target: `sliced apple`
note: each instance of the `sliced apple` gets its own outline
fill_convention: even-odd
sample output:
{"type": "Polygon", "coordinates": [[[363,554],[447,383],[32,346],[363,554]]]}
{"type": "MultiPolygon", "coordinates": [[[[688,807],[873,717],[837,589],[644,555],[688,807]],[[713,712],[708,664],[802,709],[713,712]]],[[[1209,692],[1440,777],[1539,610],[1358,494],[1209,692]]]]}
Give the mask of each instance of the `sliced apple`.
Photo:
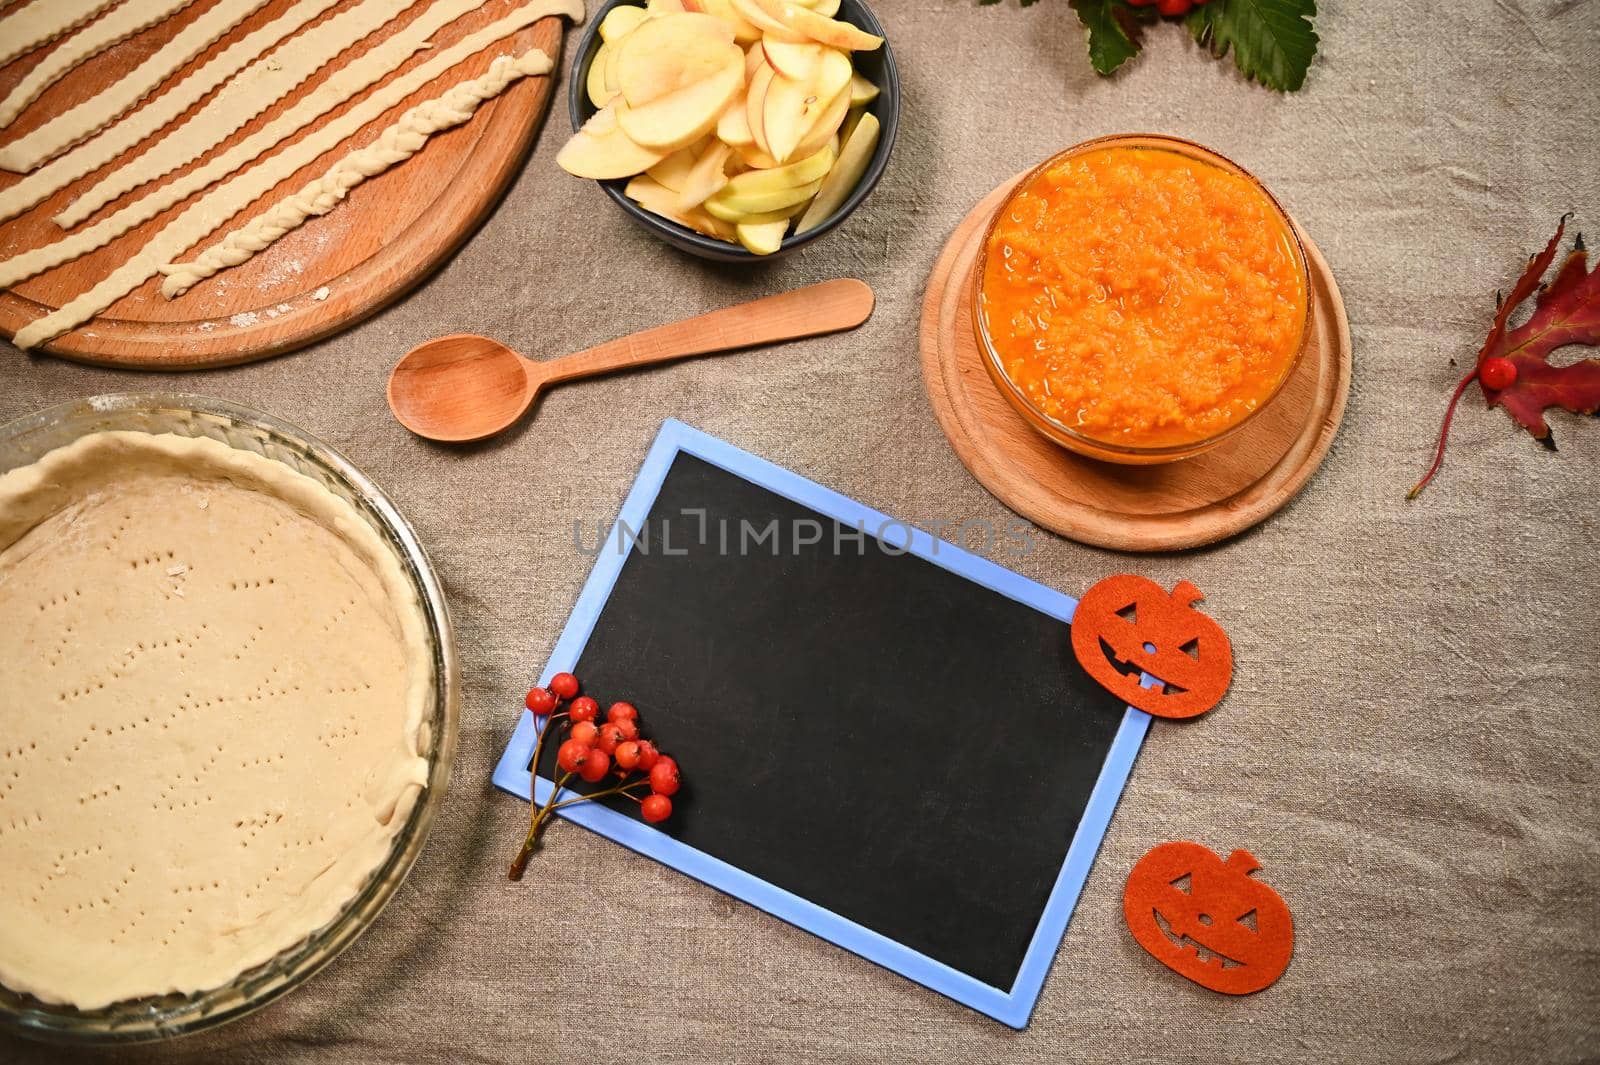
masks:
{"type": "Polygon", "coordinates": [[[774,211],[739,215],[737,220],[734,224],[762,225],[778,221],[787,221],[803,213],[811,200],[804,200],[784,208],[774,211]]]}
{"type": "MultiPolygon", "coordinates": [[[[825,177],[835,164],[836,154],[830,149],[826,149],[809,157],[786,166],[762,170],[753,170],[730,180],[725,192],[729,196],[751,195],[779,191],[807,185],[825,177]]],[[[777,208],[762,208],[769,211],[777,208]]]]}
{"type": "Polygon", "coordinates": [[[855,71],[849,52],[881,47],[882,39],[834,18],[841,0],[642,0],[614,7],[599,24],[601,43],[585,76],[584,93],[600,109],[558,153],[557,163],[576,176],[601,180],[628,178],[627,195],[643,209],[696,231],[764,256],[780,250],[786,234],[811,230],[833,215],[859,184],[882,137],[878,119],[864,112],[881,91],[855,71]]]}
{"type": "Polygon", "coordinates": [[[602,79],[605,90],[615,96],[620,94],[617,76],[617,56],[620,50],[619,48],[610,48],[603,64],[602,79]]]}
{"type": "Polygon", "coordinates": [[[735,150],[739,158],[749,169],[768,169],[775,168],[781,165],[757,145],[752,144],[747,146],[735,146],[735,150]]]}
{"type": "MultiPolygon", "coordinates": [[[[734,0],[752,6],[767,20],[778,24],[791,34],[834,48],[850,51],[870,51],[879,48],[883,42],[882,38],[865,32],[848,23],[828,17],[786,0],[734,0]]],[[[758,26],[766,27],[741,8],[741,13],[758,26]]]]}
{"type": "Polygon", "coordinates": [[[611,42],[604,42],[594,55],[587,74],[586,83],[587,95],[596,108],[604,108],[617,94],[617,90],[606,86],[605,75],[615,49],[611,42]]]}
{"type": "Polygon", "coordinates": [[[669,153],[641,147],[629,138],[621,127],[617,111],[627,105],[619,99],[598,111],[563,147],[557,157],[557,164],[574,176],[598,180],[610,180],[639,174],[660,162],[669,153]]]}
{"type": "Polygon", "coordinates": [[[674,222],[715,238],[732,241],[737,239],[735,226],[698,209],[682,211],[676,207],[676,194],[647,176],[642,175],[629,182],[624,191],[627,196],[644,208],[674,222]]]}
{"type": "Polygon", "coordinates": [[[846,144],[865,112],[864,109],[852,107],[837,132],[840,144],[846,144]]]}
{"type": "Polygon", "coordinates": [[[816,98],[810,87],[810,81],[800,81],[775,73],[763,98],[760,136],[756,139],[779,165],[787,161],[816,117],[811,110],[816,104],[816,98]]]}
{"type": "Polygon", "coordinates": [[[610,43],[616,42],[636,28],[649,17],[645,8],[628,5],[622,5],[612,9],[601,22],[598,31],[603,41],[610,43]]]}
{"type": "Polygon", "coordinates": [[[743,18],[762,31],[765,36],[773,39],[803,43],[810,39],[807,36],[789,28],[783,22],[767,12],[756,0],[730,0],[734,8],[743,18]]]}
{"type": "Polygon", "coordinates": [[[698,155],[695,147],[691,146],[672,153],[653,166],[647,169],[646,174],[658,183],[675,192],[681,192],[691,170],[697,161],[698,155]]]}
{"type": "Polygon", "coordinates": [[[870,163],[880,138],[881,127],[877,118],[869,113],[864,113],[850,136],[845,142],[835,165],[822,182],[815,198],[796,226],[796,234],[803,233],[827,220],[844,202],[860,182],[870,163]]]}
{"type": "Polygon", "coordinates": [[[739,242],[748,250],[757,255],[769,255],[778,251],[788,227],[787,219],[760,224],[743,223],[736,226],[736,235],[739,242]]]}
{"type": "MultiPolygon", "coordinates": [[[[630,106],[636,108],[710,78],[726,66],[730,49],[736,50],[730,25],[712,15],[680,12],[650,19],[631,32],[618,46],[616,69],[618,87],[630,106]]],[[[744,57],[739,51],[741,70],[744,57]]]]}
{"type": "Polygon", "coordinates": [[[878,86],[858,73],[853,73],[850,82],[850,106],[855,107],[862,106],[877,98],[880,93],[878,86]]]}
{"type": "Polygon", "coordinates": [[[752,135],[752,144],[762,152],[771,154],[765,139],[764,116],[765,101],[775,74],[772,67],[763,62],[749,81],[746,97],[746,119],[752,135]]]}
{"type": "Polygon", "coordinates": [[[720,141],[713,141],[698,157],[684,176],[682,184],[677,187],[678,195],[677,205],[680,210],[687,211],[698,207],[707,199],[719,191],[730,182],[725,172],[725,164],[733,150],[729,145],[720,141]]]}
{"type": "Polygon", "coordinates": [[[804,140],[797,146],[793,154],[794,158],[802,159],[818,151],[834,136],[848,113],[848,92],[841,92],[823,110],[804,140]]]}
{"type": "Polygon", "coordinates": [[[800,81],[808,80],[815,71],[822,55],[823,46],[813,43],[797,43],[778,40],[772,40],[763,44],[766,59],[779,74],[800,81]]]}
{"type": "Polygon", "coordinates": [[[697,209],[684,215],[691,227],[704,234],[721,240],[730,241],[736,240],[735,227],[711,215],[702,209],[697,209]]]}
{"type": "Polygon", "coordinates": [[[749,126],[746,105],[746,95],[740,94],[723,112],[714,131],[717,138],[731,147],[753,146],[754,136],[749,126]]]}
{"type": "MultiPolygon", "coordinates": [[[[743,86],[743,53],[730,40],[725,46],[725,62],[721,69],[704,79],[637,107],[630,106],[618,112],[617,118],[622,131],[643,147],[668,152],[686,147],[713,130],[723,112],[734,100],[743,86]]],[[[642,33],[647,27],[643,27],[635,33],[642,33]]]]}
{"type": "Polygon", "coordinates": [[[761,39],[762,31],[747,20],[734,8],[731,0],[699,0],[701,10],[726,21],[733,29],[735,40],[742,45],[748,45],[761,39]]]}
{"type": "Polygon", "coordinates": [[[775,211],[804,202],[812,198],[820,188],[821,179],[810,184],[764,192],[744,193],[733,191],[733,179],[728,186],[706,201],[704,205],[706,211],[715,217],[736,222],[742,217],[775,211]]]}
{"type": "Polygon", "coordinates": [[[785,24],[792,30],[829,47],[852,51],[874,51],[882,46],[884,38],[866,32],[849,23],[790,4],[785,9],[785,24]]]}
{"type": "Polygon", "coordinates": [[[832,48],[824,48],[820,55],[814,79],[817,88],[822,96],[829,98],[847,89],[854,74],[852,61],[848,53],[832,48]]]}
{"type": "MultiPolygon", "coordinates": [[[[762,136],[766,151],[781,164],[793,156],[802,142],[813,139],[818,123],[835,103],[835,98],[847,89],[852,68],[848,56],[832,49],[822,49],[813,76],[800,82],[780,74],[774,76],[763,103],[762,136]]],[[[831,134],[844,117],[844,109],[838,109],[838,114],[827,133],[831,134]]]]}

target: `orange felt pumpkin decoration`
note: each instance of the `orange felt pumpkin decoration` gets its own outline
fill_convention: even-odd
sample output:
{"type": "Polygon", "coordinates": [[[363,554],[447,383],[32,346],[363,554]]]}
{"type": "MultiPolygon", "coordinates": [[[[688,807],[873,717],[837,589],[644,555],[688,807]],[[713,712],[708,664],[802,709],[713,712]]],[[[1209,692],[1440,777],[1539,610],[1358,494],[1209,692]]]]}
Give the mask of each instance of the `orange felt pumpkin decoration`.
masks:
{"type": "Polygon", "coordinates": [[[1116,575],[1097,582],[1079,601],[1070,627],[1072,647],[1078,661],[1094,680],[1130,705],[1165,718],[1189,718],[1208,711],[1222,698],[1232,678],[1231,643],[1218,623],[1191,605],[1204,596],[1190,581],[1180,582],[1170,595],[1156,583],[1136,575],[1116,575]],[[1142,687],[1141,672],[1160,679],[1166,686],[1142,687]]]}
{"type": "Polygon", "coordinates": [[[1247,850],[1234,850],[1226,861],[1205,846],[1181,840],[1158,845],[1141,858],[1129,875],[1124,896],[1124,917],[1134,937],[1153,957],[1186,978],[1218,992],[1240,995],[1259,991],[1276,981],[1286,969],[1293,951],[1293,921],[1287,905],[1271,887],[1249,875],[1261,866],[1247,850]]]}

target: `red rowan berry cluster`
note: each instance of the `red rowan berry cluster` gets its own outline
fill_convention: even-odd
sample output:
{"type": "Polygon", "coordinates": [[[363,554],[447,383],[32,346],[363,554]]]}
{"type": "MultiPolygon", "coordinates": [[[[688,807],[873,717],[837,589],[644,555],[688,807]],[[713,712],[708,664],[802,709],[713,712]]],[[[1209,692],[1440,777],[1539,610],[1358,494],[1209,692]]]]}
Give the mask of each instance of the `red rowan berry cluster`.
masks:
{"type": "Polygon", "coordinates": [[[524,705],[534,713],[538,734],[529,771],[536,777],[546,740],[557,741],[555,787],[542,807],[534,801],[528,834],[508,873],[511,879],[519,881],[552,813],[571,804],[622,794],[640,804],[643,820],[657,824],[672,815],[672,797],[681,786],[677,763],[640,735],[637,708],[622,700],[609,706],[601,723],[598,701],[580,693],[580,683],[573,674],[562,672],[551,678],[548,688],[536,687],[528,691],[524,705]],[[573,795],[561,800],[561,791],[574,775],[593,785],[610,775],[618,780],[612,787],[586,795],[573,795]],[[649,794],[635,794],[637,788],[648,788],[649,794]]]}

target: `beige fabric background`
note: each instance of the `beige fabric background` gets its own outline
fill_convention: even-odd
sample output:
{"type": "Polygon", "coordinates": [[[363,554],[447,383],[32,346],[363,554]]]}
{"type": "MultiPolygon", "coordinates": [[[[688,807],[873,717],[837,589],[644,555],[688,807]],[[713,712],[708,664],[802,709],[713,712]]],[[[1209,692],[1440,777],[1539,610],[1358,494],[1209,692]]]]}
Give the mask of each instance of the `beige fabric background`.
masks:
{"type": "MultiPolygon", "coordinates": [[[[255,1017],[206,1036],[99,1060],[382,1062],[1154,1061],[1571,1062],[1600,1060],[1600,698],[1597,694],[1600,425],[1556,415],[1560,454],[1546,454],[1502,414],[1466,403],[1443,478],[1414,504],[1402,495],[1423,466],[1457,360],[1473,356],[1501,288],[1567,209],[1600,234],[1600,5],[1590,0],[1328,1],[1317,23],[1325,44],[1304,92],[1287,99],[1245,84],[1166,27],[1121,77],[1096,79],[1064,1],[1028,8],[880,0],[905,79],[905,120],[887,179],[851,223],[800,258],[749,271],[704,266],[640,234],[590,185],[565,177],[552,163],[565,131],[563,96],[524,176],[473,242],[423,288],[379,318],[306,352],[251,367],[161,379],[0,353],[0,419],[96,392],[170,385],[225,396],[293,419],[342,449],[390,491],[429,547],[451,595],[467,681],[459,762],[442,817],[413,875],[369,934],[309,985],[255,1017]],[[1196,724],[1152,728],[1028,1030],[1018,1033],[573,826],[557,826],[526,883],[502,877],[526,811],[487,778],[590,565],[572,546],[571,521],[609,521],[663,417],[676,416],[900,517],[1003,521],[1008,515],[957,462],[927,407],[915,347],[922,286],[948,230],[987,189],[1052,150],[1091,136],[1132,129],[1172,131],[1218,147],[1264,176],[1321,245],[1342,284],[1355,340],[1356,377],[1343,429],[1325,465],[1296,502],[1256,530],[1214,549],[1164,557],[1126,558],[1046,536],[1019,570],[1071,593],[1118,569],[1198,582],[1235,641],[1239,672],[1225,706],[1196,724]],[[871,281],[881,303],[859,333],[570,387],[549,396],[528,428],[476,449],[450,450],[414,440],[386,415],[383,375],[401,351],[441,332],[478,331],[551,355],[742,297],[846,272],[871,281]],[[1298,948],[1288,976],[1264,994],[1233,1001],[1196,988],[1156,965],[1125,933],[1118,902],[1125,872],[1150,844],[1177,837],[1254,850],[1296,914],[1298,948]]],[[[60,1054],[0,1041],[0,1059],[51,1060],[60,1054]]]]}

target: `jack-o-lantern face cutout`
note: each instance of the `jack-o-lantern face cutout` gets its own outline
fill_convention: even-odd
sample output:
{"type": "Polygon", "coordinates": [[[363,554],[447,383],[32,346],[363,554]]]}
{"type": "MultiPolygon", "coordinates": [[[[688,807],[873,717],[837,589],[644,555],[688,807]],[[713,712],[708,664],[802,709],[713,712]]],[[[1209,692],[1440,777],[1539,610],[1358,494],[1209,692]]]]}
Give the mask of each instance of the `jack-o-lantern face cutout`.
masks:
{"type": "Polygon", "coordinates": [[[1124,898],[1124,917],[1135,939],[1155,958],[1183,976],[1210,989],[1229,994],[1250,994],[1271,985],[1286,970],[1293,950],[1293,924],[1289,908],[1273,889],[1250,875],[1261,867],[1248,851],[1235,849],[1226,861],[1205,846],[1180,840],[1156,846],[1137,863],[1128,877],[1124,898]]]}
{"type": "Polygon", "coordinates": [[[1163,718],[1193,718],[1213,707],[1226,691],[1232,676],[1231,644],[1218,623],[1191,605],[1203,597],[1197,586],[1181,581],[1170,595],[1154,582],[1136,575],[1117,575],[1100,580],[1080,599],[1071,624],[1071,641],[1076,658],[1093,679],[1128,704],[1163,718]],[[1165,683],[1151,688],[1142,687],[1140,673],[1147,673],[1165,683]]]}

